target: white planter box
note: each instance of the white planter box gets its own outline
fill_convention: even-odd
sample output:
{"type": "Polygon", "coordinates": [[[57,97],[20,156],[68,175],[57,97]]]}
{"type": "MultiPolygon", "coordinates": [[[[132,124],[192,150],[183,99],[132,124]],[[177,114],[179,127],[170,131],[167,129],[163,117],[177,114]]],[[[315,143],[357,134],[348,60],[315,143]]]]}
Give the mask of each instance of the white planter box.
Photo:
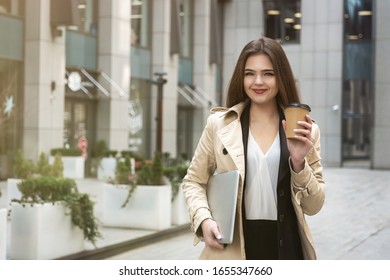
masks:
{"type": "Polygon", "coordinates": [[[101,221],[104,226],[115,227],[121,227],[145,229],[156,230],[161,230],[171,227],[171,195],[172,191],[170,185],[156,186],[137,186],[125,208],[120,208],[127,196],[128,190],[128,186],[122,185],[103,184],[102,197],[102,214],[101,221]]]}
{"type": "Polygon", "coordinates": [[[106,181],[110,179],[114,179],[115,177],[115,171],[117,162],[116,158],[112,157],[105,157],[100,160],[97,172],[97,177],[99,180],[103,180],[106,181]]]}
{"type": "MultiPolygon", "coordinates": [[[[82,179],[85,177],[84,168],[85,170],[84,158],[81,156],[62,156],[63,170],[63,175],[65,178],[78,179],[82,179]]],[[[54,156],[50,156],[49,159],[49,163],[51,164],[53,163],[55,158],[54,156]]]]}
{"type": "Polygon", "coordinates": [[[1,208],[3,209],[0,209],[0,260],[4,260],[6,259],[7,239],[7,211],[9,211],[5,208],[1,208]]]}
{"type": "Polygon", "coordinates": [[[175,225],[180,225],[185,224],[190,222],[188,213],[187,206],[182,188],[180,187],[179,186],[179,190],[176,196],[172,202],[172,224],[175,225]]]}
{"type": "MultiPolygon", "coordinates": [[[[7,206],[5,207],[10,208],[11,201],[14,199],[21,199],[22,195],[22,194],[19,190],[17,185],[21,182],[22,182],[22,179],[10,178],[7,179],[7,185],[6,202],[7,206]]],[[[3,195],[5,195],[4,192],[3,195]]]]}
{"type": "Polygon", "coordinates": [[[28,204],[24,206],[18,203],[11,203],[11,210],[10,237],[10,259],[41,259],[46,260],[53,259],[79,252],[84,251],[84,236],[82,230],[78,227],[73,225],[71,221],[71,217],[67,208],[61,203],[54,204],[50,203],[32,205],[28,204]]]}

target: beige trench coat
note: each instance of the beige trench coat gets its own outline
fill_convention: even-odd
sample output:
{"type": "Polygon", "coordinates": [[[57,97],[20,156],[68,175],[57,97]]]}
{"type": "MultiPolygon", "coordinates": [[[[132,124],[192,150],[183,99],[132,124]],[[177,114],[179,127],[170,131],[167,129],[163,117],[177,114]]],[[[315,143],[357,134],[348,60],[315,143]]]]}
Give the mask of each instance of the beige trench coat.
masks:
{"type": "MultiPolygon", "coordinates": [[[[240,103],[230,108],[214,108],[208,119],[187,173],[183,180],[182,186],[186,199],[190,216],[191,228],[195,234],[194,246],[203,238],[199,234],[199,228],[202,221],[207,218],[212,218],[206,196],[206,187],[208,178],[216,172],[221,173],[233,170],[240,170],[240,182],[239,186],[233,243],[222,250],[217,250],[206,246],[201,253],[200,259],[245,259],[245,251],[242,214],[243,184],[245,177],[245,161],[240,118],[246,103],[240,103]]],[[[315,124],[312,128],[312,135],[313,147],[306,156],[304,169],[299,173],[293,172],[290,167],[291,176],[292,201],[298,220],[298,225],[303,251],[304,259],[317,259],[310,231],[304,215],[314,215],[321,209],[324,202],[324,182],[322,176],[322,166],[320,160],[320,136],[319,127],[315,124]]]]}

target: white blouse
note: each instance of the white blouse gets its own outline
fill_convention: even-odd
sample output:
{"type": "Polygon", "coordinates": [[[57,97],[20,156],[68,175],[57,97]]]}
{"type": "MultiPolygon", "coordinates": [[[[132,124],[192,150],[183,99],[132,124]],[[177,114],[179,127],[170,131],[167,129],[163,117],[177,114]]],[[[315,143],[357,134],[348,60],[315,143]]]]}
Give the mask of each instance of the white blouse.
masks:
{"type": "Polygon", "coordinates": [[[248,142],[247,159],[246,187],[244,196],[245,200],[245,208],[246,218],[252,220],[256,219],[277,220],[277,197],[276,193],[280,156],[280,146],[279,131],[277,134],[271,146],[265,155],[257,143],[249,130],[248,142]]]}

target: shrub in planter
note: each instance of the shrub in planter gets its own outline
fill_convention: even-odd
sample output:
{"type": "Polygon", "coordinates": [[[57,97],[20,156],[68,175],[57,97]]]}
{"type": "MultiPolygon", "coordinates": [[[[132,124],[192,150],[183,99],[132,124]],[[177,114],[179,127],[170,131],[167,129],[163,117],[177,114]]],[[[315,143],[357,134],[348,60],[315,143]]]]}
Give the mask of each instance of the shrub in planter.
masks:
{"type": "Polygon", "coordinates": [[[78,149],[74,148],[54,148],[56,149],[51,149],[50,153],[51,157],[49,158],[49,162],[53,162],[55,156],[60,156],[63,166],[63,176],[68,178],[77,179],[83,179],[85,175],[84,173],[85,167],[85,160],[82,156],[82,151],[78,149]]]}
{"type": "Polygon", "coordinates": [[[7,178],[7,208],[10,203],[12,199],[18,199],[22,196],[18,189],[17,184],[23,179],[29,178],[35,176],[39,172],[37,167],[32,160],[25,158],[22,150],[20,148],[16,153],[13,164],[13,178],[7,178]]]}
{"type": "Polygon", "coordinates": [[[106,142],[103,140],[99,140],[96,144],[94,148],[92,149],[91,153],[92,157],[96,158],[100,158],[103,157],[104,153],[108,150],[106,142]]]}
{"type": "Polygon", "coordinates": [[[135,190],[137,185],[152,186],[158,186],[166,184],[164,180],[164,174],[162,158],[160,153],[156,152],[151,164],[149,164],[145,161],[142,162],[140,170],[135,173],[137,174],[130,174],[128,170],[131,170],[131,162],[130,158],[126,157],[125,160],[118,162],[116,172],[116,177],[119,184],[129,184],[129,191],[127,196],[123,204],[122,203],[122,208],[126,206],[135,190]]]}
{"type": "Polygon", "coordinates": [[[165,176],[168,178],[171,183],[172,187],[172,200],[174,200],[179,191],[181,184],[182,181],[187,172],[188,166],[189,168],[189,163],[185,156],[180,157],[182,158],[175,159],[170,157],[168,153],[164,153],[164,165],[166,166],[163,171],[165,176]]]}
{"type": "Polygon", "coordinates": [[[126,198],[125,198],[123,203],[120,208],[124,208],[127,204],[136,187],[136,176],[133,174],[131,174],[132,167],[131,164],[131,159],[128,157],[122,157],[117,159],[117,161],[115,171],[115,178],[113,181],[109,181],[109,183],[116,185],[124,185],[128,186],[128,192],[126,198]]]}
{"type": "Polygon", "coordinates": [[[24,179],[32,176],[35,172],[35,166],[32,160],[29,160],[25,158],[23,152],[19,149],[16,154],[15,157],[13,165],[14,177],[17,178],[24,179]]]}
{"type": "Polygon", "coordinates": [[[99,160],[97,172],[97,178],[100,180],[106,180],[113,179],[115,175],[115,170],[117,162],[117,156],[118,152],[115,150],[106,150],[102,153],[102,157],[101,157],[97,160],[99,160]]]}
{"type": "Polygon", "coordinates": [[[50,152],[51,155],[54,156],[59,153],[60,155],[64,157],[65,156],[71,156],[75,157],[80,156],[82,155],[82,151],[80,149],[74,148],[52,148],[50,152]]]}
{"type": "Polygon", "coordinates": [[[189,168],[189,163],[186,157],[176,158],[170,158],[169,154],[165,154],[164,162],[166,166],[164,169],[164,173],[171,183],[172,189],[172,195],[171,199],[172,205],[172,213],[171,211],[172,219],[172,224],[184,224],[189,222],[189,217],[187,207],[184,196],[181,186],[182,181],[187,172],[188,166],[189,168]]]}
{"type": "Polygon", "coordinates": [[[52,165],[50,165],[48,159],[45,154],[45,153],[41,152],[40,156],[36,165],[36,171],[38,175],[44,176],[63,177],[63,164],[61,159],[61,155],[58,153],[55,155],[54,160],[52,165]]]}
{"type": "Polygon", "coordinates": [[[136,179],[137,185],[162,185],[166,182],[164,182],[164,178],[163,163],[161,155],[159,152],[156,152],[153,159],[151,164],[149,164],[144,161],[142,163],[140,171],[137,172],[137,177],[136,179]]]}
{"type": "Polygon", "coordinates": [[[63,202],[70,212],[72,223],[83,231],[85,239],[95,244],[97,238],[101,237],[98,227],[98,221],[94,215],[93,209],[94,205],[87,194],[80,193],[77,188],[76,182],[73,179],[42,176],[41,177],[29,178],[22,181],[18,186],[22,196],[20,200],[12,200],[23,205],[29,204],[32,205],[37,204],[63,202]]]}
{"type": "Polygon", "coordinates": [[[122,158],[118,163],[116,171],[116,181],[105,185],[103,191],[103,224],[106,226],[114,226],[138,228],[159,230],[167,228],[171,225],[171,208],[170,204],[171,192],[171,186],[164,180],[162,163],[160,155],[156,154],[151,164],[144,161],[141,169],[134,174],[131,174],[131,162],[129,158],[122,158]]]}
{"type": "Polygon", "coordinates": [[[106,150],[105,152],[104,150],[103,157],[115,157],[113,158],[117,157],[118,153],[118,151],[116,150],[106,150]]]}

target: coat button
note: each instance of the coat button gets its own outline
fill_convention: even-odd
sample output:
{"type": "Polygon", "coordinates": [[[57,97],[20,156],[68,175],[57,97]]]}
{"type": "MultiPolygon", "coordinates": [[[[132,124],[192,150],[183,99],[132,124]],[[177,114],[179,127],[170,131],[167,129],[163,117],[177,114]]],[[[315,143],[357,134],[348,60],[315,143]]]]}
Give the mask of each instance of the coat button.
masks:
{"type": "Polygon", "coordinates": [[[284,196],[284,191],[283,190],[279,190],[279,196],[282,197],[284,196]]]}
{"type": "Polygon", "coordinates": [[[283,247],[283,240],[281,238],[279,241],[279,246],[282,247],[283,247]]]}
{"type": "Polygon", "coordinates": [[[280,214],[279,217],[279,222],[283,222],[284,218],[284,214],[280,214]]]}

